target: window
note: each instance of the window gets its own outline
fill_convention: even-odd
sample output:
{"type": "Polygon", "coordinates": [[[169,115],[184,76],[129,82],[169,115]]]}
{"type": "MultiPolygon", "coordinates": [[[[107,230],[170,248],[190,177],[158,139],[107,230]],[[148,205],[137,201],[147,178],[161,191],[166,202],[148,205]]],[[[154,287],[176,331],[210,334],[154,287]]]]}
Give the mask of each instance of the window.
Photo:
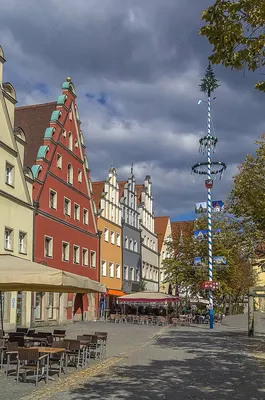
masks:
{"type": "Polygon", "coordinates": [[[102,260],[101,263],[101,272],[102,276],[107,276],[107,264],[105,260],[102,260]]]}
{"type": "Polygon", "coordinates": [[[88,266],[88,250],[84,248],[82,250],[82,260],[83,266],[88,266]]]}
{"type": "Polygon", "coordinates": [[[91,251],[90,254],[90,267],[92,268],[96,268],[96,253],[95,251],[91,251]]]}
{"type": "Polygon", "coordinates": [[[166,257],[165,256],[165,252],[163,250],[162,255],[162,259],[163,261],[166,257]]]}
{"type": "Polygon", "coordinates": [[[109,231],[106,227],[104,230],[104,239],[107,243],[109,240],[109,231]]]}
{"type": "Polygon", "coordinates": [[[49,296],[48,299],[48,319],[54,319],[54,309],[55,311],[54,304],[54,293],[49,293],[48,296],[49,296]]]}
{"type": "Polygon", "coordinates": [[[112,230],[110,234],[111,240],[111,244],[115,244],[115,234],[112,230]]]}
{"type": "Polygon", "coordinates": [[[58,152],[57,155],[57,168],[62,169],[62,157],[58,152]]]}
{"type": "Polygon", "coordinates": [[[127,280],[128,280],[128,267],[126,266],[124,266],[124,279],[127,280]]]}
{"type": "Polygon", "coordinates": [[[116,236],[116,243],[118,247],[119,245],[119,248],[121,244],[120,241],[120,234],[117,233],[116,236]]]}
{"type": "Polygon", "coordinates": [[[137,252],[138,248],[137,243],[137,241],[134,241],[134,252],[137,252]]]}
{"type": "Polygon", "coordinates": [[[20,231],[19,234],[19,253],[21,253],[26,254],[27,252],[27,234],[24,232],[20,231]]]}
{"type": "Polygon", "coordinates": [[[50,189],[50,196],[49,201],[50,205],[49,203],[50,208],[55,209],[57,209],[57,193],[53,190],[50,189]]]}
{"type": "Polygon", "coordinates": [[[45,236],[45,246],[44,253],[45,257],[52,257],[53,251],[53,239],[51,237],[45,236]]]}
{"type": "Polygon", "coordinates": [[[71,201],[69,199],[65,198],[64,199],[64,213],[65,215],[70,216],[71,214],[71,201]]]}
{"type": "Polygon", "coordinates": [[[134,274],[135,276],[134,272],[135,272],[133,267],[131,267],[130,270],[131,280],[134,281],[135,279],[135,277],[134,274]]]}
{"type": "Polygon", "coordinates": [[[66,262],[70,261],[69,260],[69,243],[65,242],[63,242],[62,245],[62,260],[66,262]]]}
{"type": "Polygon", "coordinates": [[[38,292],[36,293],[35,304],[35,319],[38,320],[42,319],[42,304],[43,294],[42,292],[38,292]]]}
{"type": "Polygon", "coordinates": [[[118,264],[116,264],[116,278],[119,279],[121,278],[120,269],[120,265],[118,264]]]}
{"type": "Polygon", "coordinates": [[[140,271],[138,267],[136,270],[136,281],[138,281],[139,283],[140,279],[140,271]]]}
{"type": "Polygon", "coordinates": [[[5,229],[5,233],[4,244],[4,248],[7,250],[13,251],[13,241],[14,233],[12,229],[6,228],[5,229]]]}
{"type": "Polygon", "coordinates": [[[80,206],[78,204],[74,204],[74,219],[78,220],[79,222],[80,218],[80,206]]]}
{"type": "Polygon", "coordinates": [[[80,260],[80,250],[79,246],[74,245],[73,248],[73,260],[74,264],[79,264],[80,260]]]}
{"type": "Polygon", "coordinates": [[[83,223],[86,225],[88,225],[88,210],[87,209],[83,209],[83,223]]]}
{"type": "Polygon", "coordinates": [[[82,171],[80,170],[78,170],[78,182],[82,182],[82,171]]]}
{"type": "Polygon", "coordinates": [[[133,250],[133,239],[130,239],[130,250],[134,251],[133,250]]]}
{"type": "Polygon", "coordinates": [[[109,262],[109,277],[114,278],[114,263],[113,262],[109,262]]]}
{"type": "Polygon", "coordinates": [[[129,238],[125,237],[125,248],[128,249],[128,239],[129,238]]]}
{"type": "Polygon", "coordinates": [[[5,173],[6,171],[5,178],[5,182],[7,185],[14,186],[14,166],[10,164],[7,161],[6,164],[6,168],[5,173]]]}
{"type": "Polygon", "coordinates": [[[73,168],[71,164],[69,163],[67,167],[67,182],[72,185],[73,183],[73,168]]]}
{"type": "Polygon", "coordinates": [[[69,142],[68,140],[68,146],[69,150],[71,150],[72,152],[73,148],[73,137],[71,132],[69,132],[68,137],[69,142]]]}
{"type": "Polygon", "coordinates": [[[75,140],[75,148],[78,148],[78,142],[79,141],[75,140]]]}

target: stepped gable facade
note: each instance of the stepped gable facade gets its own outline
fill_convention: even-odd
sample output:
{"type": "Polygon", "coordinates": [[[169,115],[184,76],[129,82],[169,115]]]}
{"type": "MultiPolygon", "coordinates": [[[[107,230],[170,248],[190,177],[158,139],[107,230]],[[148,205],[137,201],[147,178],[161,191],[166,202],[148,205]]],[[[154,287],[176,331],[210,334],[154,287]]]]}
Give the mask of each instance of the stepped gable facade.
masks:
{"type": "Polygon", "coordinates": [[[117,176],[116,169],[112,166],[109,170],[108,176],[105,181],[92,182],[93,190],[93,198],[96,210],[97,210],[97,224],[98,228],[101,233],[100,248],[100,282],[107,286],[107,296],[101,295],[100,308],[101,316],[104,316],[104,312],[114,312],[115,310],[117,298],[125,293],[122,290],[122,238],[121,215],[121,210],[119,190],[119,184],[117,180],[117,176]]]}
{"type": "Polygon", "coordinates": [[[150,291],[159,291],[159,262],[158,243],[158,239],[154,229],[153,197],[152,194],[152,184],[151,177],[147,175],[142,185],[136,185],[138,206],[140,217],[141,241],[142,267],[142,281],[143,289],[150,291]]]}
{"type": "MultiPolygon", "coordinates": [[[[33,176],[31,170],[23,167],[24,159],[24,153],[27,141],[23,130],[16,127],[14,123],[15,106],[17,102],[16,92],[12,84],[3,81],[4,63],[5,63],[4,52],[0,45],[0,172],[0,257],[4,256],[12,257],[18,267],[21,259],[32,260],[33,252],[32,248],[33,240],[33,225],[34,211],[32,199],[32,194],[33,176]]],[[[19,326],[29,326],[31,319],[31,293],[27,292],[10,292],[0,293],[3,319],[3,330],[12,330],[19,326]]]]}
{"type": "MultiPolygon", "coordinates": [[[[45,264],[58,269],[71,272],[99,281],[99,237],[96,224],[95,211],[92,199],[92,187],[85,145],[76,100],[76,93],[72,80],[68,77],[62,86],[62,92],[59,96],[57,102],[22,107],[16,108],[15,122],[25,133],[27,140],[25,163],[30,166],[34,177],[33,194],[34,204],[37,210],[34,223],[34,261],[45,264]]],[[[48,321],[83,320],[94,319],[97,313],[98,295],[90,294],[51,294],[37,293],[34,300],[35,316],[35,322],[48,321]]]]}
{"type": "Polygon", "coordinates": [[[160,292],[168,293],[168,284],[164,282],[165,278],[165,271],[163,266],[163,262],[171,256],[171,252],[168,245],[170,240],[172,242],[172,234],[170,218],[169,216],[160,216],[155,218],[155,231],[158,237],[158,243],[159,261],[160,271],[159,288],[160,292]]]}
{"type": "Polygon", "coordinates": [[[141,236],[137,195],[136,182],[132,167],[130,176],[126,182],[120,182],[120,197],[122,217],[122,232],[123,254],[123,289],[125,293],[137,292],[140,288],[141,274],[141,236]]]}

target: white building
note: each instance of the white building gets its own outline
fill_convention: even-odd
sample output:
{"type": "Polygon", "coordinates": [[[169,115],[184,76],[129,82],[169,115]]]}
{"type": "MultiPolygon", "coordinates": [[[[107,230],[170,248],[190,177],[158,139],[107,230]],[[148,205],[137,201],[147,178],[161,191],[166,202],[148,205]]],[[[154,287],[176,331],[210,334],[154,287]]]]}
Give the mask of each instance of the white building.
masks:
{"type": "Polygon", "coordinates": [[[159,291],[159,264],[158,243],[158,239],[154,229],[154,219],[153,206],[152,185],[151,178],[148,174],[145,178],[143,185],[137,185],[137,194],[138,206],[140,217],[141,240],[142,262],[142,280],[145,290],[150,291],[159,291]]]}

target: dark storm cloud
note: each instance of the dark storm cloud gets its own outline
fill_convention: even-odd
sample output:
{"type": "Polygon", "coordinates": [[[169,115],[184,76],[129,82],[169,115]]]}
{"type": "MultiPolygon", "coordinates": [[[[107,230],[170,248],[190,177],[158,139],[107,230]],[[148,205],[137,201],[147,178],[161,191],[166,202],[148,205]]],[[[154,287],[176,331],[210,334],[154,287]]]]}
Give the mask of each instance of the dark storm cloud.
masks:
{"type": "MultiPolygon", "coordinates": [[[[205,103],[198,107],[197,102],[203,96],[198,86],[207,66],[207,58],[212,50],[206,39],[198,35],[202,22],[200,18],[201,12],[213,2],[209,0],[144,0],[94,0],[60,1],[11,0],[1,5],[0,24],[0,37],[7,61],[6,78],[12,82],[16,88],[20,104],[55,100],[59,94],[61,82],[70,75],[76,85],[80,115],[83,122],[82,129],[86,138],[88,157],[93,176],[97,179],[106,178],[112,158],[122,180],[128,176],[130,163],[134,162],[137,176],[142,180],[146,174],[152,174],[156,210],[174,215],[192,210],[195,202],[205,199],[203,180],[193,182],[190,176],[191,165],[206,158],[198,153],[198,137],[206,133],[207,124],[205,103]]],[[[253,152],[255,139],[264,131],[263,115],[264,95],[253,90],[254,82],[260,78],[257,74],[233,72],[216,65],[215,72],[222,86],[216,92],[217,98],[213,105],[213,119],[215,131],[220,140],[214,159],[224,161],[229,165],[224,179],[214,185],[214,198],[222,198],[230,191],[232,175],[236,172],[236,165],[244,160],[245,152],[253,152]]]]}

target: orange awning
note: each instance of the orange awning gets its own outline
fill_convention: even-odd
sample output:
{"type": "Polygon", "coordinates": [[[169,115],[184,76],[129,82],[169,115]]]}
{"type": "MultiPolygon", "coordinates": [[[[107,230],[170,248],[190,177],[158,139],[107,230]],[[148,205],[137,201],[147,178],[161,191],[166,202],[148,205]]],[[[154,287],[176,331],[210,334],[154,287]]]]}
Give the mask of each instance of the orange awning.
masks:
{"type": "Polygon", "coordinates": [[[108,289],[108,295],[111,295],[119,297],[120,296],[124,296],[125,294],[125,293],[119,290],[108,289]]]}

